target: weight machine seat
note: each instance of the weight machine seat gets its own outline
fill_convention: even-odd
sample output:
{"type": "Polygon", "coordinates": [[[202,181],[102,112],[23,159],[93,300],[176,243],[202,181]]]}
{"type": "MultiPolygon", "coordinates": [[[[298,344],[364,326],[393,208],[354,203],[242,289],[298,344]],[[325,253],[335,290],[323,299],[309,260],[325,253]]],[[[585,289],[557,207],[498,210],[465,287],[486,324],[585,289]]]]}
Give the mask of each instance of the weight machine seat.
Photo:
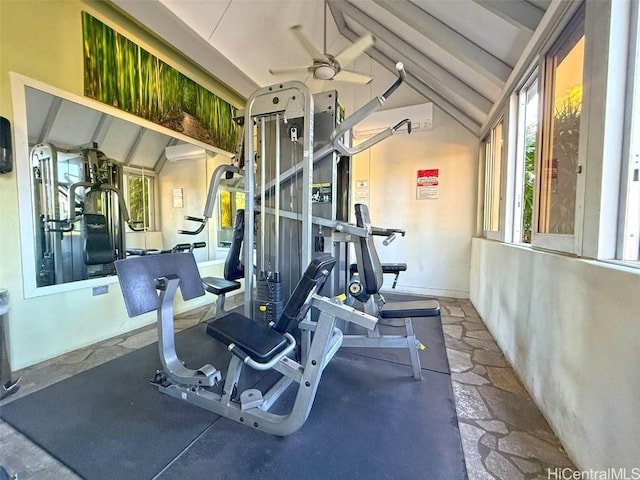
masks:
{"type": "Polygon", "coordinates": [[[255,360],[264,363],[269,361],[287,346],[287,341],[284,336],[271,328],[263,324],[252,320],[238,313],[232,312],[222,317],[208,323],[206,330],[209,335],[226,345],[234,344],[255,360]]]}
{"type": "Polygon", "coordinates": [[[207,292],[214,294],[218,296],[237,290],[241,287],[241,283],[237,281],[233,280],[227,280],[222,278],[214,277],[203,277],[202,282],[204,287],[207,292]]]}
{"type": "MultiPolygon", "coordinates": [[[[407,263],[381,263],[383,274],[398,274],[407,270],[407,263]]],[[[358,271],[357,263],[352,263],[350,266],[350,275],[352,275],[358,271]]]]}
{"type": "Polygon", "coordinates": [[[440,310],[439,303],[433,300],[419,301],[407,301],[387,303],[380,308],[379,315],[382,318],[400,318],[431,317],[440,315],[440,310]]]}
{"type": "MultiPolygon", "coordinates": [[[[317,257],[310,263],[287,303],[281,317],[272,328],[234,312],[213,320],[207,324],[206,331],[209,335],[227,345],[235,344],[242,353],[251,357],[258,362],[265,363],[281,352],[288,344],[284,334],[292,321],[297,325],[306,315],[310,307],[312,295],[321,289],[336,262],[334,258],[326,253],[317,257]]],[[[241,356],[237,349],[233,349],[232,353],[241,356]]]]}

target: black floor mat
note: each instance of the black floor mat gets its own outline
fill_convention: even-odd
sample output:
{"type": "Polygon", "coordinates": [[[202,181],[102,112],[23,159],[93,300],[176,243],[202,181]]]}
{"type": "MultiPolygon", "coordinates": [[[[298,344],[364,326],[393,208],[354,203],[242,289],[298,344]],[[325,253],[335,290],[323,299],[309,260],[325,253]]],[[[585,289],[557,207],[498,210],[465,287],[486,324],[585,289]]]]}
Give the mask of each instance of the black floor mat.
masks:
{"type": "MultiPolygon", "coordinates": [[[[157,344],[152,344],[2,406],[0,417],[82,477],[88,479],[151,478],[202,433],[218,416],[160,393],[149,381],[160,366],[157,344]]],[[[193,365],[211,362],[213,348],[201,325],[176,335],[178,354],[193,365]]]]}
{"type": "MultiPolygon", "coordinates": [[[[301,430],[289,437],[277,438],[250,429],[160,393],[148,382],[160,364],[156,343],[2,406],[0,416],[85,479],[152,478],[162,471],[161,478],[267,478],[466,478],[449,375],[427,371],[423,382],[413,381],[410,367],[340,351],[325,371],[310,418],[301,430]]],[[[225,371],[229,354],[204,333],[204,325],[199,325],[176,335],[178,355],[192,368],[209,362],[225,371]]],[[[246,382],[247,387],[260,379],[261,373],[255,371],[246,382]]]]}
{"type": "Polygon", "coordinates": [[[425,370],[423,381],[413,381],[411,368],[371,358],[339,352],[324,372],[309,419],[299,431],[285,438],[277,438],[248,428],[222,417],[184,453],[158,477],[162,480],[191,478],[222,479],[300,479],[311,480],[338,479],[404,479],[457,480],[467,478],[460,440],[452,390],[449,375],[425,370]]]}

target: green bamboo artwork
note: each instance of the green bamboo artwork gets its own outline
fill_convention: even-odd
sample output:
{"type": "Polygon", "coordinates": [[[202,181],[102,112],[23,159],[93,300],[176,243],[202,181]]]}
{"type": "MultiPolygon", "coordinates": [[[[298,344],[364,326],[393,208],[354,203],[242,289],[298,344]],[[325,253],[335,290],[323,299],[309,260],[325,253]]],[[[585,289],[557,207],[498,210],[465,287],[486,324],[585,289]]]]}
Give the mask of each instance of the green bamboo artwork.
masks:
{"type": "Polygon", "coordinates": [[[118,108],[227,151],[234,151],[239,129],[232,119],[235,113],[234,107],[92,16],[83,11],[82,16],[84,63],[84,92],[86,96],[118,108]]]}

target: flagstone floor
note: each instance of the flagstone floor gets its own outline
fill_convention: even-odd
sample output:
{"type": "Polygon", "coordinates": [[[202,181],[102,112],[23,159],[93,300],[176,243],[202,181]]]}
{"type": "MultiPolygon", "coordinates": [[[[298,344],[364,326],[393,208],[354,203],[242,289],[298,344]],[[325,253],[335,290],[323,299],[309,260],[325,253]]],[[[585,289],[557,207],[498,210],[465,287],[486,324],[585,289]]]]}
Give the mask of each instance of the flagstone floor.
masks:
{"type": "MultiPolygon", "coordinates": [[[[469,300],[463,299],[440,298],[442,321],[463,448],[469,480],[547,480],[547,468],[567,467],[574,468],[557,438],[506,360],[469,300]]],[[[122,336],[113,338],[16,372],[15,377],[21,377],[21,389],[2,403],[8,402],[156,341],[155,326],[149,326],[122,336]]],[[[72,480],[78,477],[6,423],[0,421],[0,463],[11,473],[17,473],[20,480],[72,480]]],[[[214,315],[214,306],[198,308],[176,318],[176,331],[188,328],[214,315]]],[[[227,300],[227,309],[231,309],[242,299],[240,295],[227,300]]]]}

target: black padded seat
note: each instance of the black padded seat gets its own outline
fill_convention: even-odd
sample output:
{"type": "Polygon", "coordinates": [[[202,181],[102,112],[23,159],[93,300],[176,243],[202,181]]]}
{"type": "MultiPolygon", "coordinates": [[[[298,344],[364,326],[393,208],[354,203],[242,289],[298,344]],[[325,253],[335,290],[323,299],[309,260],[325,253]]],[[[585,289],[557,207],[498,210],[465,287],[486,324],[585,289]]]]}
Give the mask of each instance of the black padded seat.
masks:
{"type": "Polygon", "coordinates": [[[204,287],[207,292],[212,293],[219,296],[236,290],[241,287],[241,283],[237,281],[233,280],[227,280],[223,278],[213,277],[203,277],[202,282],[204,287]]]}
{"type": "Polygon", "coordinates": [[[382,306],[379,313],[381,318],[406,318],[427,317],[440,316],[440,310],[439,303],[434,300],[421,300],[419,301],[408,301],[387,303],[382,306]]]}
{"type": "Polygon", "coordinates": [[[261,323],[252,320],[238,313],[232,312],[222,317],[212,321],[207,324],[206,330],[209,335],[228,346],[233,343],[240,349],[254,359],[263,363],[270,361],[273,357],[282,352],[288,344],[287,340],[283,335],[261,323]]]}

